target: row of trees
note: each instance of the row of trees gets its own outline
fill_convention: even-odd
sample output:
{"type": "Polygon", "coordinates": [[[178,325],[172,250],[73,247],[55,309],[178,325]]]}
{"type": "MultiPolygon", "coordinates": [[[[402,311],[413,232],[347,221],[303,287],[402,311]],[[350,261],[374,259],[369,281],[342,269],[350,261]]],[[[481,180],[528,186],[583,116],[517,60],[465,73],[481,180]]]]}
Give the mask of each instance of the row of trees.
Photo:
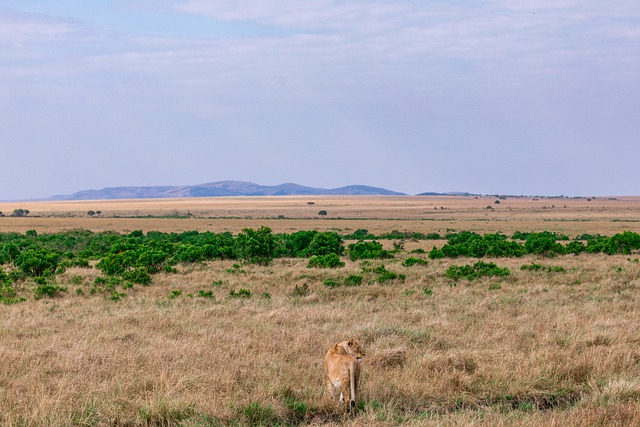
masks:
{"type": "MultiPolygon", "coordinates": [[[[26,209],[16,209],[9,215],[12,217],[24,217],[29,215],[30,211],[26,209]]],[[[6,216],[1,210],[0,213],[0,217],[2,217],[6,216]]]]}

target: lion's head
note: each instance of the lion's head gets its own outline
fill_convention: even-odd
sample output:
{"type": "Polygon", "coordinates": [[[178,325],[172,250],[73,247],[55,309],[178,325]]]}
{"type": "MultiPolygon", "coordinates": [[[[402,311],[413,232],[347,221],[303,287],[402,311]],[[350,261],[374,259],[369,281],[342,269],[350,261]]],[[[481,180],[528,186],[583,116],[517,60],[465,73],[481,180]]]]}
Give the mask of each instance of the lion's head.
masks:
{"type": "Polygon", "coordinates": [[[362,347],[355,339],[351,338],[350,340],[342,342],[343,343],[338,344],[346,353],[355,357],[360,361],[366,354],[362,347]]]}

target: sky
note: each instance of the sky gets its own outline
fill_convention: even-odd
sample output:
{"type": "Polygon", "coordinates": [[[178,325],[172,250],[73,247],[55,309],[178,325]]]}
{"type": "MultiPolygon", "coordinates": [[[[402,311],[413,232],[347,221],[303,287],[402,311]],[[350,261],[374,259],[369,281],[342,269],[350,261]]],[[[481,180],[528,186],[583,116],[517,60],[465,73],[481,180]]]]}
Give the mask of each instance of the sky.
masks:
{"type": "Polygon", "coordinates": [[[288,182],[327,189],[359,183],[407,193],[463,191],[484,194],[589,196],[640,195],[640,1],[629,0],[209,0],[0,0],[0,200],[24,200],[115,186],[186,185],[236,179],[270,186],[288,182]]]}

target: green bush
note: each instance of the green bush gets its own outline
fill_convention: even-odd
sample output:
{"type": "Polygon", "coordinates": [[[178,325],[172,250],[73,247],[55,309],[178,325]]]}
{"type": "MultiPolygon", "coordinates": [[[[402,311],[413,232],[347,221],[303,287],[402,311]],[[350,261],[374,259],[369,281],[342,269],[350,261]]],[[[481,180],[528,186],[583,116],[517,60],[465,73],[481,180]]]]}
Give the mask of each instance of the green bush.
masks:
{"type": "Polygon", "coordinates": [[[195,263],[203,261],[205,258],[205,254],[203,248],[196,246],[192,244],[179,244],[175,251],[172,259],[173,263],[195,263]]]}
{"type": "Polygon", "coordinates": [[[400,274],[387,270],[384,265],[381,265],[375,268],[371,271],[377,275],[375,279],[377,283],[383,284],[394,281],[404,282],[406,278],[404,274],[400,274]]]}
{"type": "Polygon", "coordinates": [[[571,242],[567,244],[564,248],[564,252],[567,254],[572,254],[577,255],[585,251],[586,247],[582,242],[578,241],[571,241],[571,242]]]}
{"type": "Polygon", "coordinates": [[[215,298],[214,294],[213,296],[213,291],[209,291],[199,290],[198,292],[198,296],[202,298],[216,299],[215,298]]]}
{"type": "Polygon", "coordinates": [[[434,247],[429,254],[429,258],[433,259],[437,259],[446,257],[450,258],[459,257],[474,257],[479,258],[487,256],[490,257],[517,257],[522,256],[524,252],[522,246],[515,242],[507,240],[506,236],[500,233],[483,235],[472,232],[464,231],[457,234],[450,235],[447,243],[440,249],[434,247]]]}
{"type": "Polygon", "coordinates": [[[609,242],[609,238],[603,236],[590,240],[588,240],[586,245],[584,251],[588,253],[601,253],[609,242]]]}
{"type": "Polygon", "coordinates": [[[324,286],[331,287],[339,287],[343,284],[335,279],[329,278],[331,279],[327,279],[323,282],[324,286]]]}
{"type": "Polygon", "coordinates": [[[336,232],[320,232],[314,236],[305,252],[308,256],[312,256],[316,255],[319,256],[333,254],[338,255],[342,255],[344,252],[343,240],[336,232]]]}
{"type": "Polygon", "coordinates": [[[492,263],[486,263],[482,261],[478,261],[473,265],[468,265],[458,266],[454,265],[449,267],[446,272],[446,276],[457,281],[458,280],[463,278],[471,281],[481,277],[502,276],[506,276],[510,274],[509,268],[501,268],[492,263]]]}
{"type": "Polygon", "coordinates": [[[349,235],[345,235],[344,238],[350,240],[373,240],[377,237],[372,234],[366,229],[358,229],[349,235]]]}
{"type": "Polygon", "coordinates": [[[14,262],[19,257],[20,253],[20,248],[14,242],[9,242],[4,244],[0,250],[0,265],[6,264],[14,262]]]}
{"type": "Polygon", "coordinates": [[[250,298],[251,294],[250,290],[241,288],[237,291],[233,290],[230,290],[229,295],[234,298],[250,298]]]}
{"type": "Polygon", "coordinates": [[[612,236],[603,247],[603,252],[610,255],[617,254],[622,254],[629,255],[633,251],[640,249],[640,234],[633,232],[625,231],[625,232],[612,236]]]}
{"type": "Polygon", "coordinates": [[[148,274],[154,274],[162,271],[170,256],[168,252],[150,244],[144,244],[135,248],[133,255],[133,267],[144,269],[148,274]]]}
{"type": "Polygon", "coordinates": [[[18,296],[16,291],[9,285],[0,285],[0,303],[8,305],[17,303],[25,301],[26,299],[18,296]]]}
{"type": "Polygon", "coordinates": [[[289,234],[285,234],[277,235],[280,243],[278,251],[278,255],[283,257],[302,258],[308,256],[308,248],[315,235],[317,235],[318,231],[300,231],[289,234]]]}
{"type": "Polygon", "coordinates": [[[316,255],[310,258],[306,268],[333,268],[344,267],[345,263],[341,261],[338,255],[334,253],[332,253],[325,255],[316,255]]]}
{"type": "Polygon", "coordinates": [[[248,262],[263,265],[269,265],[275,255],[276,243],[275,238],[272,233],[270,228],[262,226],[257,231],[250,228],[244,228],[242,232],[238,234],[235,244],[235,249],[237,257],[248,262]]]}
{"type": "Polygon", "coordinates": [[[40,278],[41,279],[37,279],[37,285],[34,291],[34,296],[36,299],[40,299],[44,297],[53,298],[61,293],[66,292],[66,287],[58,286],[53,284],[47,283],[44,279],[40,278]]]}
{"type": "Polygon", "coordinates": [[[90,264],[88,259],[81,257],[75,257],[65,262],[61,265],[68,267],[72,267],[87,268],[87,269],[91,268],[90,264]]]}
{"type": "Polygon", "coordinates": [[[410,256],[409,258],[405,259],[402,263],[403,266],[410,267],[415,265],[418,264],[426,266],[428,265],[428,261],[410,256]]]}
{"type": "Polygon", "coordinates": [[[539,233],[529,233],[524,245],[525,251],[530,254],[550,256],[560,255],[566,253],[565,248],[562,244],[556,242],[557,236],[555,233],[545,232],[539,233]]]}
{"type": "Polygon", "coordinates": [[[348,276],[348,277],[344,279],[344,285],[347,286],[360,286],[362,283],[363,277],[360,275],[353,275],[353,274],[348,276]]]}
{"type": "Polygon", "coordinates": [[[123,292],[120,292],[114,291],[109,295],[108,299],[112,301],[119,301],[124,298],[125,298],[127,294],[123,292]]]}
{"type": "Polygon", "coordinates": [[[166,297],[169,299],[175,299],[182,295],[182,290],[172,290],[168,296],[166,297]]]}
{"type": "Polygon", "coordinates": [[[0,285],[10,285],[11,283],[11,281],[8,275],[5,273],[4,269],[0,268],[0,285]]]}
{"type": "Polygon", "coordinates": [[[109,276],[107,277],[97,277],[94,281],[92,287],[90,290],[90,294],[99,293],[111,293],[115,292],[116,288],[125,284],[122,279],[118,277],[109,276]]]}
{"type": "Polygon", "coordinates": [[[24,301],[26,299],[17,297],[17,292],[13,289],[11,281],[2,268],[0,268],[0,302],[4,304],[12,304],[24,301]]]}
{"type": "Polygon", "coordinates": [[[243,269],[241,267],[239,264],[233,264],[232,268],[229,268],[225,270],[227,273],[232,274],[243,274],[247,272],[243,269]]]}
{"type": "Polygon", "coordinates": [[[139,267],[134,269],[125,271],[122,275],[123,279],[132,283],[144,285],[147,285],[151,283],[151,277],[147,271],[143,268],[139,267]]]}
{"type": "Polygon", "coordinates": [[[96,265],[97,268],[101,270],[105,275],[112,276],[117,276],[123,274],[128,269],[135,265],[135,252],[131,249],[120,251],[114,248],[110,253],[105,255],[96,265]]]}
{"type": "Polygon", "coordinates": [[[392,256],[389,252],[383,249],[382,244],[376,241],[369,242],[367,241],[360,241],[349,245],[349,251],[350,259],[354,261],[362,259],[376,259],[391,258],[392,256]]]}
{"type": "Polygon", "coordinates": [[[16,259],[15,264],[25,275],[32,277],[39,277],[53,275],[58,268],[60,256],[57,251],[48,249],[41,248],[37,249],[30,248],[23,251],[16,259]]]}

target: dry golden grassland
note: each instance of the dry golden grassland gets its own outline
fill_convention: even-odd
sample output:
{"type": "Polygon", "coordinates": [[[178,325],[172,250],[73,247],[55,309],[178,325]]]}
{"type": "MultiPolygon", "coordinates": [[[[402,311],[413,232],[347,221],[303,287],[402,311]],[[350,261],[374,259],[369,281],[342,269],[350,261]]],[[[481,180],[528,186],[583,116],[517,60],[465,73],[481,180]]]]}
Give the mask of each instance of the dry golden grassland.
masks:
{"type": "MultiPolygon", "coordinates": [[[[70,268],[56,279],[69,290],[60,297],[0,306],[0,426],[131,426],[310,425],[541,426],[640,426],[640,254],[485,259],[511,270],[510,276],[454,281],[444,275],[450,265],[474,264],[476,258],[429,260],[427,265],[402,266],[411,249],[431,249],[435,241],[407,241],[394,259],[352,262],[344,256],[345,268],[309,270],[305,259],[276,259],[269,267],[225,261],[178,267],[178,274],[158,273],[150,286],[136,286],[117,302],[85,291],[100,273],[97,269],[70,268]],[[322,360],[328,346],[355,336],[368,352],[363,364],[359,414],[343,419],[337,406],[323,400],[322,360]],[[406,279],[379,284],[369,270],[383,263],[388,270],[405,275],[406,279]],[[363,275],[362,286],[327,287],[326,279],[341,280],[352,274],[363,275]],[[562,267],[564,271],[526,271],[519,268],[534,263],[549,267],[562,267]],[[231,297],[230,291],[250,290],[250,298],[231,297]]],[[[0,232],[35,230],[42,233],[73,229],[237,232],[243,228],[267,225],[277,232],[318,229],[348,232],[364,227],[377,234],[395,229],[420,232],[473,231],[481,232],[558,231],[573,237],[585,232],[610,235],[627,230],[640,232],[640,199],[620,198],[615,200],[507,199],[496,205],[493,198],[284,198],[245,198],[169,201],[32,203],[0,204],[5,215],[18,208],[29,209],[33,218],[0,218],[0,232]],[[135,214],[160,216],[189,211],[195,218],[110,218],[135,214]],[[85,218],[89,209],[103,211],[100,218],[85,218]],[[320,209],[328,210],[327,219],[316,218],[320,209]]]]}
{"type": "Polygon", "coordinates": [[[246,227],[268,226],[275,232],[289,232],[299,230],[341,230],[346,231],[365,228],[376,234],[397,229],[426,233],[435,232],[445,233],[448,229],[466,230],[484,233],[500,231],[507,234],[517,231],[554,231],[572,235],[587,233],[614,234],[621,231],[640,231],[640,197],[627,197],[583,199],[557,198],[507,198],[496,205],[496,197],[418,197],[287,196],[283,197],[243,197],[46,202],[0,202],[0,209],[6,216],[0,218],[0,232],[22,232],[32,229],[42,232],[56,232],[73,229],[89,229],[95,231],[171,231],[210,230],[215,232],[230,231],[235,233],[246,227]],[[8,217],[14,209],[29,209],[30,215],[25,218],[8,217]],[[93,217],[86,215],[89,210],[102,213],[93,217]],[[322,210],[328,211],[324,219],[317,214],[322,210]]]}

